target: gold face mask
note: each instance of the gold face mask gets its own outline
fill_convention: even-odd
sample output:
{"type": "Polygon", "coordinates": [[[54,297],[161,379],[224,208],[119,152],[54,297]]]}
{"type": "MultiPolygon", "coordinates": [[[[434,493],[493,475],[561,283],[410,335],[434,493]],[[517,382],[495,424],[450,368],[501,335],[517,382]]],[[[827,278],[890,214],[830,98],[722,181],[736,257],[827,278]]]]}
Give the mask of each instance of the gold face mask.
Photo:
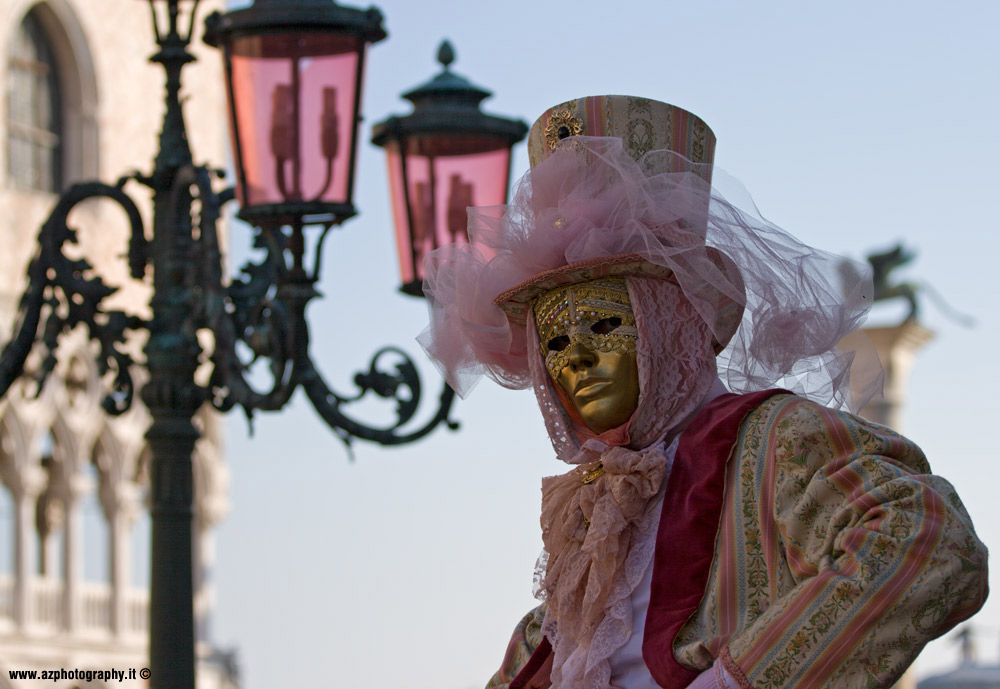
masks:
{"type": "Polygon", "coordinates": [[[538,297],[533,305],[541,349],[551,376],[562,388],[583,420],[591,430],[600,433],[623,424],[630,418],[638,403],[638,374],[636,362],[636,328],[625,279],[615,277],[598,279],[554,289],[538,297]]]}

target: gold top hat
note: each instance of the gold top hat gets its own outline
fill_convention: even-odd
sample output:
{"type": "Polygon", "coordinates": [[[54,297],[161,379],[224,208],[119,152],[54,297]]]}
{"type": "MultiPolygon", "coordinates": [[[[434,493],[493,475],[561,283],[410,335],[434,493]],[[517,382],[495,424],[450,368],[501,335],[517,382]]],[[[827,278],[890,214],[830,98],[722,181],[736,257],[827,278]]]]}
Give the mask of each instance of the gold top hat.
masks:
{"type": "Polygon", "coordinates": [[[625,152],[637,161],[650,150],[668,150],[679,154],[695,165],[700,175],[710,182],[716,139],[711,129],[697,116],[679,107],[658,101],[631,96],[605,95],[575,99],[549,108],[533,123],[528,138],[529,163],[532,168],[544,160],[559,146],[562,139],[573,136],[617,137],[621,139],[625,152]]]}
{"type": "MultiPolygon", "coordinates": [[[[624,152],[637,162],[649,151],[666,150],[679,155],[657,159],[655,172],[692,172],[710,184],[716,139],[710,128],[697,116],[679,107],[648,99],[628,96],[611,95],[588,97],[565,102],[548,109],[532,126],[528,138],[530,167],[535,168],[562,145],[562,140],[575,136],[613,137],[621,139],[624,152]],[[658,169],[665,164],[671,169],[658,169]]],[[[610,276],[637,276],[652,277],[676,282],[676,277],[670,268],[652,263],[636,254],[596,258],[545,271],[497,296],[493,302],[502,308],[512,322],[524,325],[531,303],[540,295],[559,286],[610,276]]],[[[724,348],[740,323],[743,306],[728,295],[706,283],[699,297],[715,305],[714,346],[717,353],[724,348]]],[[[709,262],[742,291],[743,282],[735,263],[720,250],[704,246],[709,262]]]]}

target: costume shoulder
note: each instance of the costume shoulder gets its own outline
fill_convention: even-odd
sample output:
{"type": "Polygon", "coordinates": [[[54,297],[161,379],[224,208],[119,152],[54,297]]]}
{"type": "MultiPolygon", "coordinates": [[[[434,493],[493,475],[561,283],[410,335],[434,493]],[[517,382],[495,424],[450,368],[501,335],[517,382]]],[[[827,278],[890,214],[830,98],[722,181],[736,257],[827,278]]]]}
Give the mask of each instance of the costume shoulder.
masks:
{"type": "Polygon", "coordinates": [[[513,681],[529,663],[533,655],[540,646],[546,646],[541,629],[547,607],[543,603],[530,611],[524,616],[515,628],[500,667],[487,684],[485,689],[508,689],[513,681]]]}
{"type": "Polygon", "coordinates": [[[748,414],[744,423],[744,428],[754,434],[750,441],[764,442],[773,455],[774,460],[787,468],[800,467],[804,473],[826,466],[832,460],[845,458],[860,452],[906,468],[912,473],[930,474],[930,468],[923,453],[916,444],[887,427],[876,424],[846,412],[828,408],[794,394],[779,394],[768,398],[748,414]]]}
{"type": "Polygon", "coordinates": [[[792,395],[775,395],[765,400],[744,418],[735,447],[744,529],[760,533],[761,572],[766,572],[767,604],[753,620],[732,637],[721,655],[730,672],[757,688],[890,686],[914,659],[924,644],[978,611],[986,597],[986,553],[957,494],[947,481],[932,474],[924,455],[913,442],[888,429],[792,395]]]}

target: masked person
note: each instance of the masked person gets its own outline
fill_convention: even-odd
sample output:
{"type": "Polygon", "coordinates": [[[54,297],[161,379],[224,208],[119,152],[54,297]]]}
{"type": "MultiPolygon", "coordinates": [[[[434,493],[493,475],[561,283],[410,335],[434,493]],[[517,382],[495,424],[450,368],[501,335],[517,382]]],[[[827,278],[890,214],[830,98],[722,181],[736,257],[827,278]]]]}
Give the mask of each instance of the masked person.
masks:
{"type": "Polygon", "coordinates": [[[538,565],[536,595],[543,603],[522,620],[489,687],[577,689],[889,687],[929,641],[978,611],[986,597],[986,552],[952,486],[931,472],[920,448],[892,431],[831,407],[851,403],[851,355],[836,344],[862,323],[871,300],[871,283],[844,284],[839,259],[808,247],[711,188],[714,135],[700,119],[678,107],[640,98],[605,96],[569,101],[548,110],[532,127],[528,148],[532,166],[507,207],[470,209],[469,243],[438,249],[424,263],[433,322],[420,339],[461,395],[485,372],[507,388],[533,387],[556,455],[575,468],[543,480],[541,521],[544,549],[538,565]]]}

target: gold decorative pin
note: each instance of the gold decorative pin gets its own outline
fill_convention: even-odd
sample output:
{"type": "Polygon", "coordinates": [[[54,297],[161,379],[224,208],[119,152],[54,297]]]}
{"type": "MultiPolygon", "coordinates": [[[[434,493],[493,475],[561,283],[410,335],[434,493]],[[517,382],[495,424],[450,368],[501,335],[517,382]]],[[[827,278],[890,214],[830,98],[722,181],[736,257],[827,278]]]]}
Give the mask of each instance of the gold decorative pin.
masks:
{"type": "Polygon", "coordinates": [[[599,463],[594,469],[584,472],[581,480],[583,484],[589,484],[597,480],[605,471],[603,464],[599,463]]]}
{"type": "Polygon", "coordinates": [[[549,149],[554,149],[562,139],[572,136],[577,136],[583,134],[583,121],[569,110],[562,110],[552,113],[543,132],[544,137],[549,149]]]}

